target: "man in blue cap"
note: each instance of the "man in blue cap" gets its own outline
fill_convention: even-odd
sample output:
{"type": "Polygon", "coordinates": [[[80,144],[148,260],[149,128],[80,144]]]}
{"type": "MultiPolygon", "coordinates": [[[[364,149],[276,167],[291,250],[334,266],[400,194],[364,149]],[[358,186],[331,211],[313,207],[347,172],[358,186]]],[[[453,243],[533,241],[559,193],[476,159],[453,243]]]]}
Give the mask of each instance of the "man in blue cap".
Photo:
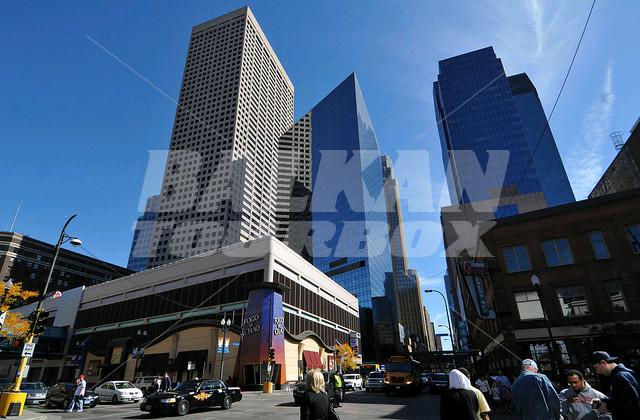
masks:
{"type": "Polygon", "coordinates": [[[561,418],[560,409],[560,401],[557,393],[551,382],[545,375],[538,373],[537,363],[533,360],[529,359],[522,360],[522,370],[520,375],[514,382],[512,386],[513,402],[522,420],[557,420],[561,418]]]}
{"type": "Polygon", "coordinates": [[[608,398],[597,408],[600,413],[604,413],[608,410],[612,413],[613,419],[640,419],[640,386],[637,377],[633,371],[627,368],[622,363],[616,363],[619,357],[614,357],[603,351],[597,351],[592,353],[591,358],[591,362],[596,374],[609,376],[611,380],[611,391],[608,398]]]}

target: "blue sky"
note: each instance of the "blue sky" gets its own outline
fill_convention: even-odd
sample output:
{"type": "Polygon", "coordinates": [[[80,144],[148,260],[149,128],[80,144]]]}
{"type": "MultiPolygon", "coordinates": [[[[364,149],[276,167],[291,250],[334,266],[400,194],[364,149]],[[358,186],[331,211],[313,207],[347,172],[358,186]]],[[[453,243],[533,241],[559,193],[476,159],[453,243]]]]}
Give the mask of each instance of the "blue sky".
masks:
{"type": "MultiPolygon", "coordinates": [[[[411,252],[410,265],[419,270],[425,287],[443,288],[441,279],[444,268],[437,207],[448,203],[431,95],[432,83],[437,76],[438,60],[493,44],[509,75],[527,71],[537,87],[547,114],[552,106],[590,6],[590,1],[456,1],[301,2],[264,0],[255,2],[219,1],[125,1],[4,2],[0,6],[0,48],[2,52],[0,114],[4,196],[0,209],[0,230],[9,227],[19,200],[24,202],[14,230],[53,243],[67,214],[80,213],[70,228],[98,258],[125,265],[150,155],[168,147],[176,105],[94,44],[94,39],[171,97],[177,99],[191,26],[249,3],[294,84],[296,118],[306,112],[352,71],[357,73],[382,151],[396,158],[401,150],[421,150],[425,159],[417,164],[408,185],[401,186],[403,197],[429,204],[430,211],[413,211],[405,202],[404,220],[423,225],[423,235],[411,252]]],[[[627,133],[640,114],[639,57],[635,42],[640,36],[640,2],[613,2],[597,2],[592,20],[551,126],[576,196],[583,199],[615,155],[607,134],[615,129],[627,133]]],[[[446,323],[439,295],[424,297],[436,323],[446,323]]]]}

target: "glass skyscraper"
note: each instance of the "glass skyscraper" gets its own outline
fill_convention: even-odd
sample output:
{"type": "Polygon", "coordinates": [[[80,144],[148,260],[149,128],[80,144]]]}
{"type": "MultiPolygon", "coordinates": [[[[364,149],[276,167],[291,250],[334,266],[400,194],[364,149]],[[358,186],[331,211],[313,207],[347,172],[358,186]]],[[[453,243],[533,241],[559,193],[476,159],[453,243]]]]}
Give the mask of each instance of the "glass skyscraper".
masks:
{"type": "Polygon", "coordinates": [[[383,177],[378,142],[355,74],[351,74],[288,131],[281,139],[279,154],[279,176],[278,209],[276,213],[278,237],[299,253],[308,255],[314,265],[359,299],[363,354],[365,358],[375,356],[375,346],[372,298],[385,296],[385,273],[392,272],[383,177]],[[304,192],[311,195],[311,200],[305,203],[304,192]],[[306,219],[295,215],[310,215],[306,219]],[[286,196],[295,198],[285,201],[286,196]]]}
{"type": "MultiPolygon", "coordinates": [[[[553,206],[575,201],[569,182],[552,134],[549,127],[541,138],[537,153],[533,153],[537,143],[543,133],[546,122],[545,114],[534,86],[525,74],[507,77],[501,61],[496,56],[492,46],[440,61],[438,80],[434,82],[434,100],[443,157],[452,205],[500,199],[500,197],[542,193],[540,207],[553,206]],[[490,157],[498,156],[495,151],[509,151],[506,171],[487,171],[487,176],[478,176],[478,167],[485,171],[490,157]]],[[[497,218],[520,213],[515,201],[501,207],[493,208],[497,218]]]]}

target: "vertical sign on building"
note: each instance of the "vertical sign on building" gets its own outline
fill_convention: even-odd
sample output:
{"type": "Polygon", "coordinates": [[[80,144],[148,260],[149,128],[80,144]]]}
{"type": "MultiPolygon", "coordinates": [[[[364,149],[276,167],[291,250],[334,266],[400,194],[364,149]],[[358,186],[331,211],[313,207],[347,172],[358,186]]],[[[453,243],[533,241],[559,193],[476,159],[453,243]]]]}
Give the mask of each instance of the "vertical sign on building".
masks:
{"type": "Polygon", "coordinates": [[[285,377],[284,336],[284,318],[281,292],[272,288],[261,288],[253,290],[249,293],[248,302],[242,324],[242,332],[243,336],[240,359],[242,369],[246,369],[251,365],[263,365],[267,358],[270,347],[275,350],[275,364],[280,366],[275,373],[273,379],[276,383],[282,383],[285,377]]]}

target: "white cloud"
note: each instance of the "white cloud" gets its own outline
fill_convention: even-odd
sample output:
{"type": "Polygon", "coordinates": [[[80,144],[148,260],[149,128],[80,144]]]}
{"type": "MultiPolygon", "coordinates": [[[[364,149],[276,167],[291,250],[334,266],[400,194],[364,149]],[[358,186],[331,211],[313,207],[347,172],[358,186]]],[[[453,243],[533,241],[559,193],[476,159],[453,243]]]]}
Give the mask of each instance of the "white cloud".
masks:
{"type": "Polygon", "coordinates": [[[581,140],[577,143],[573,153],[568,157],[568,173],[577,199],[586,198],[596,184],[603,172],[603,159],[602,146],[608,141],[615,96],[613,90],[612,62],[608,63],[603,84],[599,98],[593,104],[583,119],[583,135],[581,140]]]}

